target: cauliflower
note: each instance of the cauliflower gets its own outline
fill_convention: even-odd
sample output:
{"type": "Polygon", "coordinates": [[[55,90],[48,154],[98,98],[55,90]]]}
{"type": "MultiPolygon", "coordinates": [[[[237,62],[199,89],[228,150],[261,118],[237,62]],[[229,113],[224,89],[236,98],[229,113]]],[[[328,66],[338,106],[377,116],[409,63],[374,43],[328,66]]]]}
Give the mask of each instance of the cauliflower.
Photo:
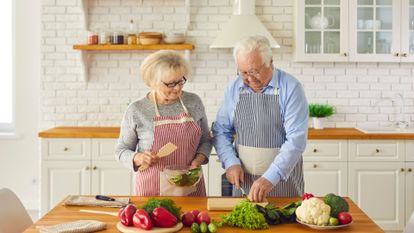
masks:
{"type": "Polygon", "coordinates": [[[296,215],[299,220],[306,223],[318,225],[320,226],[327,225],[329,221],[331,209],[329,205],[325,204],[324,201],[321,200],[315,197],[305,200],[303,200],[301,206],[299,206],[296,210],[296,215]]]}

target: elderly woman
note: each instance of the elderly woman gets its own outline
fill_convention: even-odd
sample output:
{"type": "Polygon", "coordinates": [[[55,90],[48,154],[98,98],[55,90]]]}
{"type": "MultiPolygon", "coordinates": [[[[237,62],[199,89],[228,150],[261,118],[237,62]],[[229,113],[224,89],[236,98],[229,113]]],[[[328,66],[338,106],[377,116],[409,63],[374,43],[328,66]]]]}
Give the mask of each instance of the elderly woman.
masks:
{"type": "Polygon", "coordinates": [[[140,196],[175,195],[205,196],[206,194],[203,177],[195,187],[182,188],[171,185],[166,179],[162,169],[169,165],[183,165],[195,168],[207,163],[212,146],[208,130],[208,122],[201,99],[196,94],[182,91],[190,68],[188,63],[179,53],[164,50],[149,55],[143,62],[140,68],[141,77],[152,90],[142,98],[130,104],[127,109],[122,121],[120,135],[116,149],[116,158],[128,168],[136,172],[136,195],[140,196]],[[170,142],[176,145],[177,149],[169,155],[161,158],[155,156],[160,148],[170,142]],[[144,170],[138,168],[149,167],[144,170]]]}

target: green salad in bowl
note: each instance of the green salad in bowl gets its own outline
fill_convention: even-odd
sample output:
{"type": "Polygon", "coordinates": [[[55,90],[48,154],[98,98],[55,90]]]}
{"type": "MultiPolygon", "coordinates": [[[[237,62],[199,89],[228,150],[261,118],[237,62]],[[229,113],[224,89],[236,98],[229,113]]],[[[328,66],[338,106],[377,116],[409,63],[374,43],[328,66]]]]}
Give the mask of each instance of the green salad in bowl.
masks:
{"type": "Polygon", "coordinates": [[[172,166],[166,166],[164,170],[164,174],[165,174],[168,181],[172,184],[178,186],[191,186],[195,185],[200,181],[202,174],[201,167],[190,169],[190,166],[170,165],[172,166]]]}

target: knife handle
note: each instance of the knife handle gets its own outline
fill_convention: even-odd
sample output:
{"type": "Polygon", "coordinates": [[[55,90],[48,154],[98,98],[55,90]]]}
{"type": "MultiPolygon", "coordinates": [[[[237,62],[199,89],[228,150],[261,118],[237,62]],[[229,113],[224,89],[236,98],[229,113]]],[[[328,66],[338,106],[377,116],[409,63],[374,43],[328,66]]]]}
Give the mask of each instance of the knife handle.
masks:
{"type": "Polygon", "coordinates": [[[97,195],[94,197],[98,200],[111,201],[115,201],[115,199],[107,196],[101,195],[97,195]]]}

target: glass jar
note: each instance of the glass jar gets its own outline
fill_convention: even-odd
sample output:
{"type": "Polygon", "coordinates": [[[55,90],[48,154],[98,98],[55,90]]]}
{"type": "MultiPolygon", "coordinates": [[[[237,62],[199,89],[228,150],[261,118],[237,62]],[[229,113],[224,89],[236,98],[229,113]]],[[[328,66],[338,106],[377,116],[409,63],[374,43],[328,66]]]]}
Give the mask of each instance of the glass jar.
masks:
{"type": "Polygon", "coordinates": [[[127,44],[129,45],[133,45],[137,44],[137,38],[136,34],[128,34],[127,39],[127,44]]]}
{"type": "Polygon", "coordinates": [[[106,32],[101,32],[99,36],[99,44],[104,45],[102,44],[107,44],[108,42],[108,36],[106,32]]]}
{"type": "Polygon", "coordinates": [[[113,36],[112,40],[113,44],[124,44],[124,35],[122,33],[118,32],[113,32],[113,36]]]}
{"type": "Polygon", "coordinates": [[[90,45],[98,44],[98,34],[95,32],[88,32],[87,42],[89,46],[90,45]]]}

